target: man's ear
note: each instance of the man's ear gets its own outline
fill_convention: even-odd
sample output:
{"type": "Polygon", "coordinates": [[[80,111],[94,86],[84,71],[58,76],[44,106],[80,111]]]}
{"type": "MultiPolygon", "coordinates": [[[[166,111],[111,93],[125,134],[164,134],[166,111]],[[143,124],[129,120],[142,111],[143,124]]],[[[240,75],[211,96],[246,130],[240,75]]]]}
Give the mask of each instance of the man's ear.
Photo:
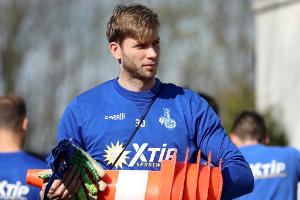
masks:
{"type": "Polygon", "coordinates": [[[111,53],[119,62],[120,64],[121,56],[121,47],[118,43],[114,42],[110,42],[109,44],[109,48],[111,53]]]}
{"type": "Polygon", "coordinates": [[[239,140],[237,136],[234,132],[232,132],[229,134],[230,138],[235,145],[238,146],[239,146],[239,140]]]}
{"type": "Polygon", "coordinates": [[[28,128],[28,118],[26,118],[28,117],[24,118],[22,122],[21,127],[24,132],[26,132],[28,128]]]}
{"type": "Polygon", "coordinates": [[[263,142],[265,145],[269,145],[270,144],[270,140],[269,136],[266,136],[263,141],[263,142]]]}

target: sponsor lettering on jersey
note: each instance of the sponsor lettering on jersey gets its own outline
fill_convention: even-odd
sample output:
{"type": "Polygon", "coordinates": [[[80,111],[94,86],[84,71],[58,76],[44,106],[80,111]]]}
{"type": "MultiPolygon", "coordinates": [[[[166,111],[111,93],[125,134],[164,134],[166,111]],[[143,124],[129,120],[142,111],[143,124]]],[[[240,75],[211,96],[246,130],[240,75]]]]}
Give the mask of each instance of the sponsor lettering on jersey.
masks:
{"type": "Polygon", "coordinates": [[[104,119],[109,120],[124,120],[126,118],[126,114],[124,113],[118,113],[120,114],[110,115],[106,115],[104,118],[104,119]]]}
{"type": "Polygon", "coordinates": [[[159,118],[159,120],[160,124],[165,126],[168,130],[172,130],[172,129],[176,128],[176,121],[173,119],[171,119],[170,110],[172,109],[168,108],[163,108],[164,115],[159,118]]]}
{"type": "Polygon", "coordinates": [[[0,199],[3,200],[27,200],[26,194],[27,196],[30,190],[28,186],[26,185],[22,185],[20,181],[18,181],[15,183],[8,183],[7,179],[2,181],[0,181],[0,199]]]}
{"type": "MultiPolygon", "coordinates": [[[[116,159],[122,151],[124,149],[123,144],[123,143],[120,144],[118,140],[117,143],[115,145],[112,143],[111,142],[111,146],[106,145],[106,151],[105,149],[106,154],[104,155],[105,159],[104,161],[108,162],[107,163],[107,165],[112,165],[116,159]]],[[[126,156],[131,152],[125,150],[122,154],[121,156],[115,165],[116,168],[121,167],[119,168],[123,168],[123,164],[126,165],[127,165],[127,159],[130,157],[126,156]]]]}
{"type": "MultiPolygon", "coordinates": [[[[123,169],[123,165],[127,165],[129,167],[137,166],[138,167],[160,167],[161,161],[164,160],[168,160],[172,158],[178,150],[175,148],[169,148],[168,149],[167,144],[164,144],[160,147],[153,147],[149,146],[149,143],[144,143],[140,145],[136,143],[133,143],[132,146],[134,150],[134,152],[128,151],[124,151],[120,158],[115,165],[117,169],[119,168],[123,169]]],[[[105,146],[107,147],[105,151],[107,153],[103,156],[105,157],[105,161],[107,161],[107,165],[113,164],[115,160],[123,149],[123,143],[119,143],[119,141],[118,140],[116,144],[111,143],[111,146],[105,146]]]]}
{"type": "Polygon", "coordinates": [[[287,175],[286,171],[286,167],[285,163],[281,162],[277,162],[276,160],[272,160],[271,162],[267,163],[260,163],[262,162],[254,163],[250,163],[250,167],[254,176],[255,179],[259,179],[277,177],[286,177],[287,175]]]}

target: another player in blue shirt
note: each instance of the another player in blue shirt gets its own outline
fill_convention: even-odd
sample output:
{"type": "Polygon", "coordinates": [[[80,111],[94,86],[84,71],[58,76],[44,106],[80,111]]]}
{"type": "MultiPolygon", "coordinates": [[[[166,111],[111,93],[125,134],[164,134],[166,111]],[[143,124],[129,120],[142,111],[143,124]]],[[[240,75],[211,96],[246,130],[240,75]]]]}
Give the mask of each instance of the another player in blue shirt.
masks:
{"type": "MultiPolygon", "coordinates": [[[[253,187],[253,177],[249,166],[239,151],[227,136],[215,112],[208,106],[207,102],[196,93],[172,84],[163,83],[155,77],[160,55],[159,19],[157,14],[152,10],[142,5],[134,4],[129,6],[119,5],[114,9],[113,14],[108,23],[106,33],[109,43],[110,52],[119,64],[119,77],[106,82],[76,97],[67,107],[60,122],[58,130],[58,141],[71,138],[74,143],[82,148],[101,164],[104,169],[124,169],[159,170],[161,161],[165,159],[170,159],[176,152],[179,160],[184,160],[186,149],[190,149],[189,161],[194,163],[199,148],[203,154],[203,158],[207,158],[209,151],[213,153],[212,163],[216,166],[221,158],[224,183],[222,199],[230,199],[250,192],[253,187]],[[133,139],[128,143],[134,129],[140,125],[139,129],[133,139]],[[146,115],[145,120],[141,118],[146,115]],[[123,153],[119,156],[123,149],[123,153]]],[[[78,185],[73,183],[62,183],[59,179],[55,181],[49,191],[48,197],[55,199],[56,197],[65,198],[74,192],[69,184],[78,185]],[[64,193],[55,193],[58,189],[64,193]]]]}
{"type": "Polygon", "coordinates": [[[231,137],[233,141],[240,149],[240,150],[250,165],[255,179],[254,189],[252,193],[243,196],[237,199],[258,200],[271,200],[283,200],[281,199],[290,200],[297,199],[297,184],[300,179],[300,152],[293,148],[287,147],[266,146],[269,142],[263,117],[256,112],[252,111],[243,111],[238,115],[234,121],[231,137]]]}
{"type": "Polygon", "coordinates": [[[24,101],[22,98],[14,96],[0,96],[0,200],[36,200],[38,197],[39,189],[35,187],[26,184],[26,179],[27,169],[38,168],[43,169],[47,167],[46,162],[40,160],[22,151],[22,148],[27,129],[26,106],[24,101]]]}

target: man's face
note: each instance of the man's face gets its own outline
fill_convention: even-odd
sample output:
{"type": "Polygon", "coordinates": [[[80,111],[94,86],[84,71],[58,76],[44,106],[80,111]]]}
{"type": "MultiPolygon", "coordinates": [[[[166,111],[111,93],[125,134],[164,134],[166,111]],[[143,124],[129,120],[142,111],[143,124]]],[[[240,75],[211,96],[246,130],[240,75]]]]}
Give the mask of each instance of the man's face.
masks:
{"type": "Polygon", "coordinates": [[[159,59],[160,51],[159,36],[158,31],[152,35],[142,42],[135,39],[129,38],[125,38],[121,46],[121,66],[122,68],[121,73],[126,73],[126,76],[137,79],[145,81],[152,80],[155,76],[157,70],[159,59]]]}

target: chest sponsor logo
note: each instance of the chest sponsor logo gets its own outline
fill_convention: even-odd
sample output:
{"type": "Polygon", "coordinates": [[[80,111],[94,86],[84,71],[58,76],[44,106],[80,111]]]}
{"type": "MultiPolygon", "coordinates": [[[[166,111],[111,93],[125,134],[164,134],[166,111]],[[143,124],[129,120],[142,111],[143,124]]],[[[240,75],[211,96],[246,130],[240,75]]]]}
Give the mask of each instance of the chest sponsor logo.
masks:
{"type": "Polygon", "coordinates": [[[126,118],[126,114],[124,113],[120,113],[118,114],[111,115],[107,115],[103,118],[106,120],[124,120],[126,118]]]}
{"type": "Polygon", "coordinates": [[[171,119],[170,110],[169,108],[163,108],[164,115],[159,118],[159,120],[160,124],[165,126],[168,130],[172,130],[172,129],[176,128],[176,121],[173,119],[171,119]]]}
{"type": "MultiPolygon", "coordinates": [[[[153,147],[149,146],[149,143],[145,143],[141,144],[133,143],[132,146],[134,148],[134,152],[125,150],[115,165],[116,169],[120,168],[122,169],[125,165],[129,167],[160,167],[161,161],[164,160],[168,160],[172,158],[178,150],[175,148],[169,148],[168,149],[167,144],[164,144],[160,147],[153,147]]],[[[104,156],[107,163],[107,165],[112,165],[123,149],[123,143],[119,143],[119,141],[115,144],[111,143],[110,147],[109,145],[105,146],[107,147],[105,151],[106,153],[104,156]]]]}
{"type": "Polygon", "coordinates": [[[285,163],[281,162],[277,162],[276,160],[272,160],[271,162],[267,163],[260,163],[262,162],[254,163],[250,163],[250,167],[254,176],[255,179],[259,179],[277,177],[285,177],[287,176],[286,171],[286,167],[285,163]]]}
{"type": "Polygon", "coordinates": [[[2,181],[0,181],[0,199],[3,200],[27,200],[26,194],[27,196],[30,190],[28,186],[24,185],[22,185],[20,181],[18,181],[15,183],[8,183],[7,179],[2,181]]]}

